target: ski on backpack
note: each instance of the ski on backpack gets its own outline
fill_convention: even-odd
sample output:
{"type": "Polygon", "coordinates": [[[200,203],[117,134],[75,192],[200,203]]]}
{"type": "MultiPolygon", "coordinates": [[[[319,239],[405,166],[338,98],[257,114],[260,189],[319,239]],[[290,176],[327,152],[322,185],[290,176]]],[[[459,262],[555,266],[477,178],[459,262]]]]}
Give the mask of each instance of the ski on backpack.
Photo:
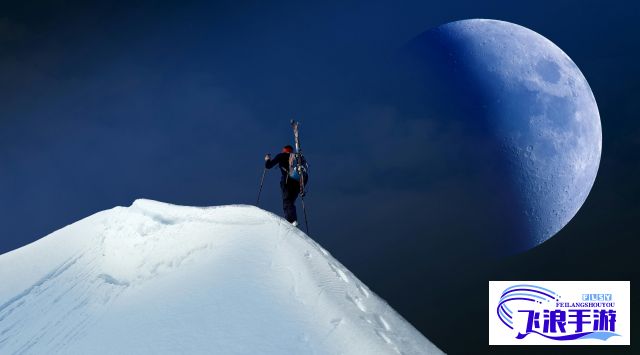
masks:
{"type": "Polygon", "coordinates": [[[295,148],[295,152],[291,154],[289,164],[289,177],[294,179],[300,182],[300,195],[302,198],[305,194],[305,189],[308,178],[308,164],[304,157],[300,143],[299,134],[299,124],[296,120],[291,120],[291,125],[293,130],[294,136],[295,148]]]}
{"type": "Polygon", "coordinates": [[[290,156],[290,174],[294,172],[298,179],[300,184],[300,195],[305,221],[306,233],[310,235],[306,208],[304,200],[305,194],[305,187],[308,177],[308,165],[302,153],[299,136],[299,124],[296,120],[291,120],[291,124],[294,134],[295,152],[291,158],[290,156]]]}

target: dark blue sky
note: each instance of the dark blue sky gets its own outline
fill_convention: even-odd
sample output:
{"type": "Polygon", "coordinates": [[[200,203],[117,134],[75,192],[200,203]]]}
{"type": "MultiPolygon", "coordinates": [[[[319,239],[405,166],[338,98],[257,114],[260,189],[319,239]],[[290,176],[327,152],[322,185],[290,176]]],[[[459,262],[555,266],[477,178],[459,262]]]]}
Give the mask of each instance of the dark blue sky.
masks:
{"type": "MultiPolygon", "coordinates": [[[[292,140],[288,119],[300,119],[304,151],[313,166],[308,203],[313,237],[446,351],[458,351],[451,327],[439,327],[430,320],[437,316],[426,303],[446,300],[455,291],[465,290],[486,296],[486,280],[531,277],[540,279],[563,274],[543,261],[574,267],[582,261],[564,257],[574,244],[585,243],[580,252],[595,258],[598,250],[616,254],[615,275],[592,273],[606,279],[627,279],[638,270],[629,251],[637,246],[637,218],[640,214],[638,183],[640,176],[639,74],[638,5],[627,1],[439,2],[350,1],[307,3],[298,1],[225,3],[112,1],[98,5],[75,1],[25,1],[17,5],[0,4],[0,192],[0,254],[26,244],[93,213],[143,197],[176,204],[209,205],[255,202],[264,153],[274,153],[292,140]],[[433,126],[404,118],[377,96],[384,79],[376,74],[381,65],[411,38],[436,25],[467,18],[492,18],[519,23],[547,37],[569,54],[588,80],[598,103],[603,125],[603,155],[599,174],[590,198],[574,220],[559,235],[530,253],[497,264],[444,266],[422,249],[422,240],[439,238],[433,234],[450,222],[429,220],[429,212],[443,207],[443,190],[434,190],[426,163],[440,154],[426,150],[429,140],[443,138],[433,126]],[[425,284],[425,276],[467,271],[457,282],[443,280],[425,284]],[[505,265],[524,265],[519,274],[504,274],[505,265]],[[448,291],[435,295],[430,288],[443,287],[448,291]],[[407,244],[398,235],[416,236],[407,244]]],[[[262,207],[280,214],[277,171],[271,171],[265,184],[262,207]]],[[[473,343],[483,346],[485,331],[473,343]]],[[[579,278],[576,274],[565,274],[569,280],[579,278]]]]}

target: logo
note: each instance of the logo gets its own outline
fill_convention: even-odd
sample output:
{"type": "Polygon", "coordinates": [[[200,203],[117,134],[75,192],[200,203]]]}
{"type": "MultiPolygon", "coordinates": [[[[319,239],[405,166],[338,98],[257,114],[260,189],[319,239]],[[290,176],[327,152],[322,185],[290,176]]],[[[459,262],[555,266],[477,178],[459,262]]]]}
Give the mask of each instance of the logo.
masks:
{"type": "Polygon", "coordinates": [[[630,281],[549,281],[545,282],[489,281],[489,345],[630,345],[630,281]]]}

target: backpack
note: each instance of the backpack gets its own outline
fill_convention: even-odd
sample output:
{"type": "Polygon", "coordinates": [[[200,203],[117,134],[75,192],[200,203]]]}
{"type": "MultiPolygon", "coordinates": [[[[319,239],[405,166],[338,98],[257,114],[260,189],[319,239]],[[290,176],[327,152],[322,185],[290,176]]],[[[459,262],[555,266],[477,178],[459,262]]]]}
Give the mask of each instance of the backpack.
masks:
{"type": "Polygon", "coordinates": [[[306,160],[301,153],[298,160],[297,154],[298,153],[290,153],[289,158],[289,162],[288,177],[295,180],[299,182],[300,180],[300,173],[302,173],[303,182],[305,186],[308,181],[308,176],[309,166],[306,160]],[[300,165],[298,161],[300,159],[300,165]]]}

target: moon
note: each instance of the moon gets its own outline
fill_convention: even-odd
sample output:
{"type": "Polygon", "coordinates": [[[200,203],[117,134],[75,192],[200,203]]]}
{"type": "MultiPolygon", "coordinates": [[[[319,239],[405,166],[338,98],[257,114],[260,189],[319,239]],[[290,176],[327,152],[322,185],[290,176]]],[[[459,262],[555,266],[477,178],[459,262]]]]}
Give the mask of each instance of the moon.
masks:
{"type": "Polygon", "coordinates": [[[448,23],[424,32],[409,43],[405,51],[410,59],[410,73],[415,85],[417,107],[427,119],[456,131],[443,150],[457,149],[456,161],[470,169],[469,185],[480,191],[473,202],[459,208],[475,208],[484,222],[477,225],[478,234],[491,235],[488,247],[498,254],[510,254],[527,250],[544,242],[556,234],[574,217],[585,201],[594,183],[601,157],[602,137],[599,113],[594,96],[584,76],[571,58],[552,42],[536,32],[516,24],[496,20],[473,19],[448,23]]]}

